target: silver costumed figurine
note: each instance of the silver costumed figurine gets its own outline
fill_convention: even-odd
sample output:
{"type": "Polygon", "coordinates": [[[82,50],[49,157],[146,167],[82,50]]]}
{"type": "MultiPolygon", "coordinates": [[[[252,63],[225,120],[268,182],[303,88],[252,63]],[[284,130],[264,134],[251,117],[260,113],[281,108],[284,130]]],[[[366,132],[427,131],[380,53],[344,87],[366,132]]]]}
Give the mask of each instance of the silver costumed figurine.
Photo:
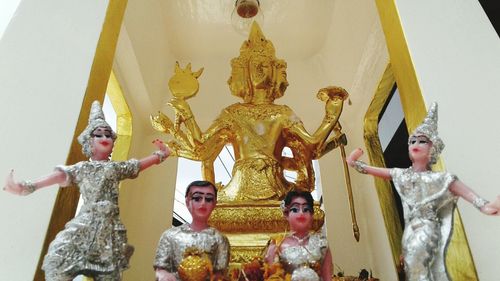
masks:
{"type": "Polygon", "coordinates": [[[230,246],[227,238],[217,230],[208,225],[208,221],[212,212],[216,205],[217,201],[217,190],[211,182],[207,181],[194,181],[188,185],[185,195],[186,205],[192,217],[191,223],[168,229],[161,236],[157,249],[154,264],[155,273],[157,281],[190,281],[223,280],[229,263],[230,255],[230,246]]]}
{"type": "Polygon", "coordinates": [[[106,122],[99,102],[95,101],[92,105],[88,125],[78,138],[80,144],[85,155],[89,157],[91,161],[84,161],[68,166],[57,166],[54,172],[37,180],[16,182],[13,177],[13,171],[8,175],[4,190],[19,195],[28,195],[41,188],[57,184],[63,187],[71,185],[77,185],[82,196],[84,203],[79,212],[65,227],[50,244],[42,266],[47,281],[63,281],[71,280],[78,275],[82,274],[93,277],[95,281],[116,281],[121,280],[122,271],[128,268],[129,259],[133,252],[133,247],[127,243],[126,229],[120,221],[118,203],[118,186],[120,181],[127,178],[135,178],[139,172],[155,164],[161,163],[170,153],[169,149],[159,140],[152,142],[160,149],[151,155],[140,160],[132,159],[121,162],[110,161],[110,157],[116,138],[116,134],[106,122]]]}
{"type": "Polygon", "coordinates": [[[324,281],[332,279],[332,267],[333,263],[331,254],[326,236],[320,231],[316,232],[312,232],[312,227],[314,211],[314,203],[311,193],[307,191],[289,191],[282,202],[282,211],[289,224],[290,233],[270,240],[264,258],[267,265],[271,268],[281,268],[285,271],[274,270],[274,273],[269,276],[264,276],[265,280],[317,281],[323,280],[324,281]]]}
{"type": "Polygon", "coordinates": [[[423,122],[409,137],[408,148],[412,166],[406,169],[396,168],[389,169],[370,166],[358,159],[364,152],[359,148],[353,151],[347,159],[348,164],[359,172],[386,179],[392,180],[396,189],[400,196],[403,205],[405,224],[402,241],[402,252],[407,280],[445,281],[450,279],[445,265],[446,249],[452,232],[453,214],[457,199],[461,197],[472,204],[483,213],[489,215],[498,215],[500,210],[500,196],[492,203],[480,197],[454,175],[447,172],[435,172],[431,170],[431,164],[435,164],[444,147],[444,143],[438,135],[437,126],[437,103],[432,103],[427,116],[423,122]]]}

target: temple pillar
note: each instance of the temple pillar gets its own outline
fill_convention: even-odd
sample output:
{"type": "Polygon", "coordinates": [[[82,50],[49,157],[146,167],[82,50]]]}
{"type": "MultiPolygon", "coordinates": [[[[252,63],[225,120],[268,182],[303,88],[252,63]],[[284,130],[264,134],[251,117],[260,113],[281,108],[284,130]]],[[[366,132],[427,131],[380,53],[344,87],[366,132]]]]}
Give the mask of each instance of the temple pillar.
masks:
{"type": "MultiPolygon", "coordinates": [[[[82,129],[76,129],[82,107],[87,98],[103,98],[111,64],[114,45],[107,45],[111,52],[97,52],[104,35],[109,35],[105,21],[119,13],[108,15],[109,8],[118,1],[54,1],[22,0],[18,7],[0,42],[0,119],[3,123],[0,127],[0,157],[6,161],[0,161],[0,172],[4,178],[11,169],[16,168],[16,179],[31,178],[50,173],[56,164],[63,164],[71,159],[70,151],[74,137],[82,129]],[[107,62],[107,67],[94,57],[99,53],[107,62]]],[[[24,281],[33,279],[41,253],[58,190],[53,187],[38,191],[30,197],[22,198],[0,191],[0,196],[2,231],[0,235],[0,265],[0,280],[24,281]]],[[[39,275],[35,280],[41,280],[39,275]]],[[[127,3],[123,0],[119,4],[127,3]]]]}

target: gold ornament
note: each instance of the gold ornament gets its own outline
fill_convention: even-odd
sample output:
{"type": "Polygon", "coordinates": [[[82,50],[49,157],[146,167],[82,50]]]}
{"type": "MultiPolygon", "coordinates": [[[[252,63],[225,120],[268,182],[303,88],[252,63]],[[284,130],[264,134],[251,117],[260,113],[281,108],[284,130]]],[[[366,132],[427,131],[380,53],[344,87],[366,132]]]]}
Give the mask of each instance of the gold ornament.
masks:
{"type": "Polygon", "coordinates": [[[184,281],[205,281],[210,276],[210,281],[214,280],[213,268],[210,259],[206,253],[202,252],[195,248],[187,249],[184,254],[184,258],[179,265],[178,269],[179,277],[184,281]]]}

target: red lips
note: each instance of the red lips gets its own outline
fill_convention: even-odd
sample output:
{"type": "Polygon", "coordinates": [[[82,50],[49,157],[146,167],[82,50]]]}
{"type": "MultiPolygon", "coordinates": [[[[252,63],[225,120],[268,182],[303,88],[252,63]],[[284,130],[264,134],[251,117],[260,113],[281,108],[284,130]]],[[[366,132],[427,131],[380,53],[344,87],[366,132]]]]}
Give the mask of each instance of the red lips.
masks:
{"type": "Polygon", "coordinates": [[[104,146],[108,146],[110,143],[106,141],[101,141],[100,144],[104,146]]]}
{"type": "Polygon", "coordinates": [[[297,218],[297,221],[301,222],[305,222],[306,220],[306,218],[302,216],[301,216],[297,218]]]}

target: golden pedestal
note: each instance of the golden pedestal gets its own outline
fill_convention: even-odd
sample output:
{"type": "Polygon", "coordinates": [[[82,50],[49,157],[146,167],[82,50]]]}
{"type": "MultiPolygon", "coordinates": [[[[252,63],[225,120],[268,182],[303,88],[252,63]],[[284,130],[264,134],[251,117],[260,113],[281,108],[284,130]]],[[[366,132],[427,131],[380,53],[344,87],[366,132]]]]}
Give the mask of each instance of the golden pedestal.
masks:
{"type": "MultiPolygon", "coordinates": [[[[259,202],[218,203],[210,218],[209,224],[225,234],[228,238],[231,245],[231,262],[241,264],[250,262],[256,257],[262,256],[264,248],[271,237],[284,233],[288,226],[288,222],[284,217],[280,205],[280,201],[263,201],[259,202]]],[[[319,203],[315,203],[314,209],[313,230],[319,230],[322,226],[324,222],[324,212],[319,208],[319,203]]]]}

